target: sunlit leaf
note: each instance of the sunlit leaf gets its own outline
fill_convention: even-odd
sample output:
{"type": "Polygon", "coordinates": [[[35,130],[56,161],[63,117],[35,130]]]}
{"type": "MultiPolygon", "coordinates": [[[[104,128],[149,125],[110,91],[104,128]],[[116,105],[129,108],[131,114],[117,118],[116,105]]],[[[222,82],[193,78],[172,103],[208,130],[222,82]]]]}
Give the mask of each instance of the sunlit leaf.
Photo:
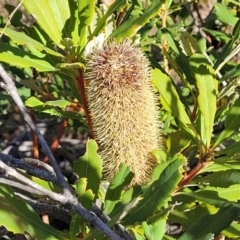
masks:
{"type": "Polygon", "coordinates": [[[26,9],[28,13],[33,14],[33,15],[36,19],[38,23],[41,27],[53,41],[54,42],[60,46],[60,42],[62,37],[62,30],[67,31],[64,28],[66,21],[70,16],[70,11],[68,3],[68,1],[64,1],[54,0],[51,1],[45,0],[40,1],[36,0],[23,0],[23,4],[26,9]]]}
{"type": "Polygon", "coordinates": [[[74,162],[73,167],[75,173],[78,174],[79,178],[86,178],[87,180],[87,190],[91,189],[96,198],[97,196],[101,178],[102,178],[102,162],[101,157],[97,154],[97,150],[98,148],[97,143],[93,140],[88,140],[86,148],[86,152],[78,161],[74,162]]]}
{"type": "Polygon", "coordinates": [[[28,232],[31,236],[37,239],[62,240],[68,239],[64,234],[56,230],[49,225],[43,223],[36,212],[32,208],[32,207],[22,200],[14,196],[13,192],[10,188],[5,186],[1,184],[0,187],[0,213],[1,217],[0,220],[0,224],[6,227],[10,231],[14,233],[23,233],[28,232]]]}
{"type": "Polygon", "coordinates": [[[170,163],[163,171],[159,178],[151,184],[143,194],[142,198],[134,209],[122,220],[125,225],[129,225],[133,224],[137,222],[142,222],[150,216],[160,207],[166,203],[172,192],[176,187],[181,178],[180,170],[179,168],[184,164],[184,160],[177,160],[170,163]]]}
{"type": "Polygon", "coordinates": [[[216,102],[217,96],[216,81],[206,66],[202,65],[201,64],[195,73],[196,83],[199,92],[197,100],[198,99],[199,108],[203,117],[204,127],[206,139],[206,144],[208,148],[210,145],[213,128],[214,123],[214,119],[216,111],[216,102]]]}

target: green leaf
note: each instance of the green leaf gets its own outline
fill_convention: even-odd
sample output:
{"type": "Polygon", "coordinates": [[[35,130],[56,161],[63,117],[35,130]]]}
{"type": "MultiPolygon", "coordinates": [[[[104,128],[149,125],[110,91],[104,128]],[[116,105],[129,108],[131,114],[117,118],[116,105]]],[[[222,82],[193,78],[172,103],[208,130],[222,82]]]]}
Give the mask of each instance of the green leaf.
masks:
{"type": "Polygon", "coordinates": [[[208,33],[216,39],[217,41],[226,43],[230,41],[231,39],[231,37],[225,33],[220,31],[212,30],[213,29],[201,28],[207,33],[208,33]]]}
{"type": "Polygon", "coordinates": [[[35,107],[42,106],[44,103],[37,98],[33,96],[29,98],[25,101],[25,106],[34,108],[35,107]]]}
{"type": "Polygon", "coordinates": [[[181,153],[184,149],[188,147],[191,141],[191,140],[188,135],[184,132],[180,130],[177,131],[170,134],[166,141],[166,143],[168,150],[169,156],[173,156],[178,153],[181,153]]]}
{"type": "Polygon", "coordinates": [[[101,157],[97,154],[97,150],[98,148],[97,143],[93,140],[88,140],[86,148],[86,152],[78,161],[74,162],[73,167],[74,173],[78,174],[79,178],[87,178],[87,190],[91,189],[96,198],[98,194],[99,187],[101,178],[102,178],[102,162],[101,157]]]}
{"type": "Polygon", "coordinates": [[[163,171],[159,178],[147,187],[143,194],[142,198],[137,205],[126,217],[121,220],[125,226],[131,225],[137,222],[141,222],[146,221],[146,219],[154,213],[159,207],[163,206],[170,197],[172,192],[176,187],[182,176],[179,169],[183,164],[185,160],[178,160],[170,163],[163,171]]]}
{"type": "Polygon", "coordinates": [[[104,28],[107,24],[107,20],[109,16],[115,12],[121,11],[122,10],[126,7],[128,3],[127,0],[117,0],[119,1],[115,1],[108,9],[106,13],[98,22],[96,27],[93,32],[89,38],[89,40],[92,40],[94,36],[98,36],[103,30],[104,28]]]}
{"type": "Polygon", "coordinates": [[[239,157],[235,159],[231,159],[230,157],[225,157],[220,159],[221,161],[218,161],[219,159],[216,159],[213,164],[210,165],[200,171],[200,173],[207,172],[214,172],[223,171],[231,169],[240,169],[239,161],[239,157]]]}
{"type": "Polygon", "coordinates": [[[108,214],[114,209],[114,207],[119,200],[120,202],[121,194],[123,188],[130,184],[131,181],[134,175],[130,170],[129,166],[128,166],[121,164],[119,170],[115,175],[113,180],[110,184],[107,190],[105,198],[105,206],[104,211],[107,215],[108,214]]]}
{"type": "Polygon", "coordinates": [[[238,98],[232,106],[229,111],[226,118],[225,123],[225,130],[221,132],[221,133],[216,140],[213,146],[213,148],[214,148],[219,145],[222,141],[228,138],[239,128],[240,124],[240,98],[238,98]]]}
{"type": "Polygon", "coordinates": [[[232,203],[225,199],[219,196],[218,191],[217,193],[216,189],[208,189],[204,188],[203,190],[200,190],[196,192],[185,192],[179,193],[176,198],[173,199],[176,201],[184,201],[186,204],[185,196],[190,197],[191,201],[193,199],[198,202],[199,205],[202,202],[209,204],[210,204],[219,208],[220,208],[223,206],[231,205],[232,203]]]}
{"type": "Polygon", "coordinates": [[[93,190],[89,189],[80,197],[80,201],[83,206],[87,209],[89,210],[92,209],[92,204],[95,197],[95,196],[92,191],[93,190]]]}
{"type": "Polygon", "coordinates": [[[208,175],[199,179],[194,180],[193,182],[196,182],[209,183],[210,186],[227,188],[234,184],[240,184],[240,170],[230,169],[232,170],[220,171],[216,172],[208,175]]]}
{"type": "Polygon", "coordinates": [[[13,191],[8,187],[4,185],[0,184],[0,213],[1,217],[0,220],[0,224],[6,227],[10,231],[14,233],[19,233],[23,234],[27,232],[33,237],[37,239],[62,240],[69,239],[64,234],[56,230],[49,225],[43,223],[36,212],[32,208],[32,207],[22,200],[14,196],[13,191]]]}
{"type": "Polygon", "coordinates": [[[70,225],[69,230],[70,236],[70,240],[75,240],[79,239],[77,237],[78,232],[79,234],[80,229],[83,224],[83,220],[78,214],[74,213],[73,212],[70,225]]]}
{"type": "Polygon", "coordinates": [[[79,0],[78,3],[79,21],[80,23],[78,27],[79,29],[80,42],[79,44],[82,49],[86,44],[87,42],[87,32],[89,25],[90,25],[94,15],[94,9],[96,0],[79,0]]]}
{"type": "MultiPolygon", "coordinates": [[[[184,232],[178,239],[179,240],[203,239],[204,238],[209,237],[210,234],[218,234],[232,223],[232,221],[238,217],[240,212],[240,208],[239,208],[235,206],[229,206],[219,209],[219,210],[216,214],[210,215],[207,214],[202,216],[198,221],[193,223],[193,225],[184,232]]],[[[212,238],[208,238],[206,239],[210,239],[212,238]]]]}
{"type": "Polygon", "coordinates": [[[64,28],[66,21],[70,16],[70,11],[68,1],[60,0],[50,0],[52,1],[44,0],[40,1],[36,0],[24,0],[23,4],[28,13],[32,14],[36,19],[38,23],[41,27],[53,41],[55,43],[60,47],[61,47],[60,40],[61,42],[62,36],[62,31],[67,31],[64,28]]]}
{"type": "Polygon", "coordinates": [[[190,34],[189,32],[185,31],[180,35],[180,38],[182,47],[184,50],[187,56],[191,56],[192,55],[196,52],[201,52],[201,50],[196,39],[191,35],[190,34]]]}
{"type": "Polygon", "coordinates": [[[21,68],[29,68],[34,67],[39,72],[50,72],[58,70],[54,67],[48,62],[44,60],[40,59],[39,59],[34,55],[16,47],[13,47],[9,45],[2,42],[0,42],[0,61],[7,63],[10,65],[15,66],[21,68]]]}
{"type": "Polygon", "coordinates": [[[53,106],[59,107],[64,110],[65,108],[71,104],[72,103],[66,100],[57,100],[55,101],[48,101],[44,103],[44,105],[53,106]]]}
{"type": "Polygon", "coordinates": [[[235,50],[240,51],[236,49],[238,48],[239,50],[239,46],[238,42],[240,34],[240,18],[234,27],[233,32],[231,37],[231,41],[230,41],[226,44],[225,45],[222,50],[215,63],[214,64],[214,70],[215,68],[217,72],[218,71],[220,70],[220,65],[222,65],[222,61],[223,63],[225,59],[229,57],[229,55],[232,55],[235,50]]]}
{"type": "Polygon", "coordinates": [[[61,54],[51,49],[46,47],[41,43],[28,36],[24,33],[22,32],[18,32],[9,28],[6,29],[0,28],[0,33],[4,33],[4,35],[8,36],[13,42],[19,45],[23,45],[27,47],[31,46],[38,50],[43,51],[43,50],[48,53],[55,56],[59,57],[63,57],[61,54]]]}
{"type": "Polygon", "coordinates": [[[172,209],[172,207],[165,209],[160,211],[159,213],[154,215],[149,218],[147,222],[143,222],[142,225],[145,234],[148,240],[162,239],[162,238],[166,231],[166,223],[169,213],[172,209]]]}
{"type": "MultiPolygon", "coordinates": [[[[204,203],[197,205],[196,205],[193,203],[192,205],[182,208],[181,207],[181,205],[177,206],[176,206],[174,210],[170,212],[168,219],[168,222],[169,224],[174,223],[180,223],[182,226],[184,231],[192,225],[193,223],[198,222],[198,221],[203,215],[214,214],[218,211],[218,210],[219,209],[212,205],[204,203]],[[185,209],[188,209],[188,211],[185,211],[185,209]],[[176,208],[180,208],[180,209],[177,210],[176,208]]],[[[179,200],[182,201],[183,198],[177,198],[174,196],[173,198],[175,202],[179,200]]],[[[189,200],[192,202],[192,199],[189,200]]],[[[184,200],[186,199],[185,197],[184,200]]]]}
{"type": "Polygon", "coordinates": [[[160,100],[164,108],[174,116],[178,118],[183,128],[192,138],[195,141],[196,137],[194,133],[191,129],[192,125],[190,120],[186,112],[183,104],[180,99],[178,94],[171,81],[170,77],[158,69],[154,69],[153,71],[152,69],[153,82],[156,87],[160,93],[160,100]]]}
{"type": "Polygon", "coordinates": [[[196,84],[199,92],[197,100],[198,100],[199,108],[203,117],[205,134],[206,138],[206,146],[209,147],[210,145],[213,128],[214,123],[214,119],[216,111],[216,98],[217,100],[216,93],[217,92],[216,85],[216,81],[208,69],[205,65],[200,65],[196,73],[195,71],[196,84]]]}
{"type": "Polygon", "coordinates": [[[142,226],[145,234],[147,238],[147,240],[151,240],[162,239],[166,231],[166,220],[162,220],[154,224],[148,224],[145,222],[143,222],[142,226]]]}
{"type": "Polygon", "coordinates": [[[206,186],[208,187],[204,188],[205,190],[216,191],[218,193],[219,197],[227,200],[233,202],[237,202],[240,198],[239,192],[240,184],[235,184],[226,188],[214,187],[206,186]]]}
{"type": "Polygon", "coordinates": [[[110,38],[114,38],[119,40],[122,38],[129,38],[136,34],[139,29],[147,23],[149,22],[149,20],[159,13],[163,5],[163,1],[155,0],[146,10],[144,14],[139,17],[133,17],[128,20],[119,26],[110,36],[110,38]]]}
{"type": "Polygon", "coordinates": [[[218,19],[219,20],[224,23],[228,25],[230,24],[230,25],[234,26],[238,20],[238,18],[234,16],[234,15],[233,11],[229,10],[227,7],[220,3],[215,3],[214,5],[216,10],[216,14],[218,19]]]}
{"type": "Polygon", "coordinates": [[[236,238],[240,236],[240,224],[238,222],[234,222],[230,225],[231,226],[223,231],[222,232],[223,235],[230,239],[232,239],[236,238]]]}
{"type": "Polygon", "coordinates": [[[221,155],[219,156],[227,155],[228,157],[232,156],[236,154],[239,154],[240,150],[239,152],[240,148],[240,142],[236,142],[232,144],[231,145],[226,147],[226,148],[221,150],[217,152],[216,151],[216,155],[221,155]]]}

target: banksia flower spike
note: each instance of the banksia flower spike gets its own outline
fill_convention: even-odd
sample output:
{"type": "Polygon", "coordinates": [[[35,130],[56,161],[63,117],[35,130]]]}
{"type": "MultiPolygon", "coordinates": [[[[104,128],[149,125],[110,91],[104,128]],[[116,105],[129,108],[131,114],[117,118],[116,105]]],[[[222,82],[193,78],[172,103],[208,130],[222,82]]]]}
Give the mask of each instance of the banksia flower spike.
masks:
{"type": "Polygon", "coordinates": [[[135,175],[132,181],[131,185],[141,184],[147,180],[150,180],[152,171],[156,164],[152,151],[158,148],[160,143],[159,131],[157,117],[158,117],[156,99],[151,84],[151,80],[149,63],[141,49],[133,45],[131,41],[126,39],[117,44],[115,41],[104,43],[102,47],[96,48],[88,55],[85,75],[86,83],[86,93],[90,115],[92,122],[92,126],[95,138],[99,146],[99,153],[103,160],[103,167],[106,178],[111,181],[118,170],[121,163],[124,163],[129,166],[135,175]]]}

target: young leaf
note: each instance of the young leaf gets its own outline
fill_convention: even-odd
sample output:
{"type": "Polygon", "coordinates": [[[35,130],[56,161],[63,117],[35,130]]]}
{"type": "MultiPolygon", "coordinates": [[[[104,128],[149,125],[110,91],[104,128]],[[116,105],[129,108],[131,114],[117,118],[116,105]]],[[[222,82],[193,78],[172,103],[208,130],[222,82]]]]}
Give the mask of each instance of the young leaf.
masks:
{"type": "Polygon", "coordinates": [[[162,173],[158,179],[148,186],[148,187],[144,192],[142,198],[137,205],[126,217],[122,219],[125,226],[131,225],[137,222],[143,222],[156,211],[159,207],[163,206],[171,195],[172,191],[177,188],[176,187],[182,176],[179,169],[182,164],[183,166],[184,160],[177,160],[170,163],[162,173]]]}
{"type": "Polygon", "coordinates": [[[216,85],[216,81],[208,69],[205,65],[200,65],[196,72],[195,71],[196,84],[198,88],[199,95],[198,96],[198,102],[201,113],[203,117],[205,134],[206,138],[206,146],[209,147],[210,145],[213,128],[215,114],[216,112],[216,91],[217,93],[216,85]]]}
{"type": "Polygon", "coordinates": [[[23,234],[27,232],[33,237],[37,239],[61,240],[68,240],[67,236],[51,227],[51,226],[46,224],[42,222],[37,213],[27,203],[20,199],[16,197],[10,187],[0,184],[0,224],[6,227],[10,231],[14,233],[19,233],[23,234]]]}
{"type": "Polygon", "coordinates": [[[233,105],[229,111],[225,121],[225,130],[221,132],[221,133],[216,140],[213,146],[213,148],[214,148],[219,145],[222,141],[228,138],[239,128],[240,124],[240,98],[238,98],[233,105]]]}
{"type": "Polygon", "coordinates": [[[87,30],[89,26],[90,25],[94,15],[94,9],[96,0],[79,0],[78,3],[79,23],[79,27],[78,25],[79,30],[80,42],[78,43],[82,49],[86,44],[87,42],[87,30]]]}
{"type": "Polygon", "coordinates": [[[78,174],[79,178],[86,178],[87,180],[87,189],[85,190],[91,189],[96,198],[98,194],[99,187],[100,181],[102,177],[102,162],[101,157],[97,154],[97,150],[98,148],[97,143],[93,140],[88,140],[86,148],[86,152],[78,161],[74,162],[73,167],[74,173],[78,174]]]}
{"type": "Polygon", "coordinates": [[[70,16],[70,11],[68,1],[60,0],[54,0],[50,1],[46,0],[42,0],[40,3],[38,0],[24,0],[23,4],[28,13],[32,14],[36,19],[38,23],[41,27],[53,41],[55,43],[60,47],[61,47],[60,40],[61,42],[62,36],[62,31],[64,31],[68,30],[64,28],[66,21],[70,16]]]}
{"type": "Polygon", "coordinates": [[[119,170],[114,177],[113,181],[110,184],[107,190],[105,198],[105,205],[104,212],[107,214],[109,214],[113,209],[117,202],[120,201],[121,193],[124,187],[126,187],[131,181],[134,175],[130,170],[129,166],[123,165],[121,165],[119,169],[119,170]]]}
{"type": "Polygon", "coordinates": [[[163,4],[161,1],[155,0],[154,0],[150,6],[147,9],[144,14],[139,17],[133,17],[128,20],[118,27],[110,36],[110,38],[114,38],[119,40],[122,38],[129,38],[136,34],[139,29],[147,23],[149,22],[149,20],[159,13],[161,9],[163,4]]]}
{"type": "Polygon", "coordinates": [[[98,36],[103,30],[107,23],[107,20],[110,15],[115,12],[121,11],[123,9],[127,6],[127,0],[117,0],[119,1],[115,1],[109,8],[105,15],[99,20],[95,29],[94,30],[94,31],[89,38],[89,42],[94,36],[98,36]]]}

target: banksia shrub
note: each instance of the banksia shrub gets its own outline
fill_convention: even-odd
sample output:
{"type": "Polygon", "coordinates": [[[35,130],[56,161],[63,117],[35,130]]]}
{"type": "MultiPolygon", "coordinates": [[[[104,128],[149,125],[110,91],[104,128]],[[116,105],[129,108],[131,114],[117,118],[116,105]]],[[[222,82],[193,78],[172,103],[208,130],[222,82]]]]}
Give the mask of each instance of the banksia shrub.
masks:
{"type": "Polygon", "coordinates": [[[160,144],[158,123],[157,118],[158,116],[155,95],[152,88],[149,63],[147,59],[140,48],[134,46],[130,40],[123,40],[120,44],[114,41],[105,43],[101,47],[97,47],[88,55],[86,69],[85,78],[87,82],[86,87],[86,93],[92,124],[93,134],[99,146],[99,153],[103,159],[105,176],[108,180],[112,180],[113,176],[118,170],[121,163],[130,166],[135,175],[132,181],[131,185],[140,184],[151,178],[152,171],[156,164],[156,160],[152,154],[152,151],[158,148],[160,144]]]}

